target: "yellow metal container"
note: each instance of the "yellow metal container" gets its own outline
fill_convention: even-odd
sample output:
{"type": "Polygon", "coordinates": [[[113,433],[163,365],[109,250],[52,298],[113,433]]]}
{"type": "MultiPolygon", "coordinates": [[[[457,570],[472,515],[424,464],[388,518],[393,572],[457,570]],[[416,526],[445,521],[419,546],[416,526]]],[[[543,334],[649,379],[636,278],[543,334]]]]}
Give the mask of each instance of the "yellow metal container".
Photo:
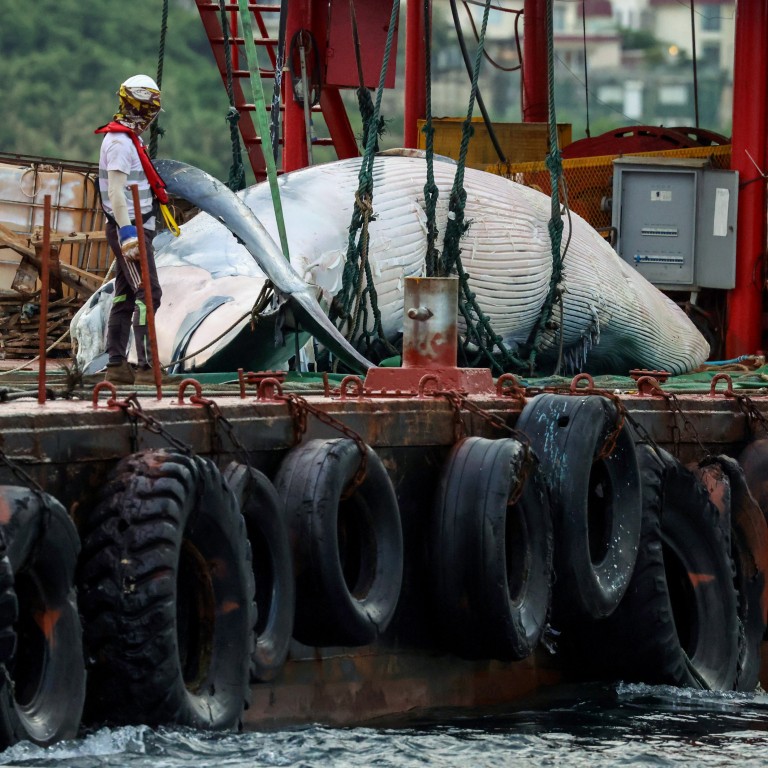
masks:
{"type": "MultiPolygon", "coordinates": [[[[543,161],[549,150],[549,128],[547,123],[494,123],[494,131],[508,162],[513,163],[543,161]]],[[[458,160],[460,148],[464,118],[451,117],[433,118],[434,136],[434,152],[458,160]]],[[[472,119],[474,133],[469,144],[466,166],[483,170],[490,164],[497,163],[499,159],[482,118],[478,117],[472,119]]],[[[558,139],[561,149],[572,142],[572,128],[570,124],[559,124],[558,129],[558,139]]],[[[425,121],[420,119],[418,138],[420,149],[426,149],[426,137],[422,131],[425,121]]]]}

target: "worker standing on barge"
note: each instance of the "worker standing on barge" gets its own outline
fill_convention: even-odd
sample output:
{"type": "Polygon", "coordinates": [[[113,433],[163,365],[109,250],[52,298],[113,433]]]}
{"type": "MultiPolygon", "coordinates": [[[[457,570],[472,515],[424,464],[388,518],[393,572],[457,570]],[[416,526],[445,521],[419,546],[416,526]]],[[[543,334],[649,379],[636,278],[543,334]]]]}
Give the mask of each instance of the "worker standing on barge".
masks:
{"type": "Polygon", "coordinates": [[[107,329],[107,350],[109,357],[105,379],[115,384],[154,384],[145,299],[146,286],[142,283],[137,229],[135,225],[132,186],[138,185],[150,277],[153,306],[156,311],[160,305],[161,289],[157,276],[152,243],[156,225],[156,200],[162,203],[167,201],[164,184],[152,164],[140,135],[153,121],[161,110],[161,93],[155,81],[147,75],[134,75],[121,84],[119,91],[119,108],[112,121],[94,132],[104,134],[99,161],[99,187],[103,208],[107,217],[106,238],[116,259],[115,291],[107,329]],[[131,323],[137,350],[138,367],[135,372],[127,360],[131,323]]]}

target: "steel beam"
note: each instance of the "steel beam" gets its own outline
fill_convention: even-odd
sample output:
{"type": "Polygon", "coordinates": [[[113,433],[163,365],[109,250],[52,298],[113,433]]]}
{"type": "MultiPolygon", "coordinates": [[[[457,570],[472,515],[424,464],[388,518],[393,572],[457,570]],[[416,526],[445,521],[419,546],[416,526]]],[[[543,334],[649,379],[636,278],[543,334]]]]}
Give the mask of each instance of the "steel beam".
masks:
{"type": "Polygon", "coordinates": [[[762,345],[762,330],[763,260],[766,248],[766,184],[761,175],[766,169],[766,130],[768,123],[768,0],[750,0],[737,3],[736,19],[733,103],[733,130],[731,167],[739,172],[740,190],[738,206],[736,284],[728,298],[728,317],[726,343],[726,357],[732,357],[756,352],[762,345]]]}
{"type": "Polygon", "coordinates": [[[524,7],[522,86],[521,93],[523,122],[546,122],[548,118],[547,32],[546,15],[546,0],[525,0],[524,7]]]}

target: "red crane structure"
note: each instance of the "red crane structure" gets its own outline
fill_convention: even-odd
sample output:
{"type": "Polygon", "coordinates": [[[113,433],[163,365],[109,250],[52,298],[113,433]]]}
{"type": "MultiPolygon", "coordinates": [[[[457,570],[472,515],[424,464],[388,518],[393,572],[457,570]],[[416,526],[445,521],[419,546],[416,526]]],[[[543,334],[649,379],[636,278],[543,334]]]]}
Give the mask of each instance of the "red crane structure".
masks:
{"type": "MultiPolygon", "coordinates": [[[[731,168],[739,173],[736,285],[728,294],[725,354],[731,358],[765,349],[763,322],[764,264],[768,234],[766,219],[766,169],[768,162],[768,0],[738,0],[736,9],[731,168]]],[[[317,57],[322,80],[319,101],[311,110],[322,112],[330,138],[317,141],[333,145],[339,159],[357,155],[359,151],[340,91],[359,87],[361,77],[368,88],[376,88],[383,58],[391,8],[377,0],[354,0],[358,37],[357,56],[353,42],[349,0],[288,0],[285,39],[288,70],[295,69],[296,46],[289,43],[308,30],[315,45],[306,54],[317,57]]],[[[528,123],[548,121],[548,96],[546,0],[523,0],[522,121],[528,123]]],[[[418,147],[418,121],[426,115],[425,36],[424,2],[410,0],[405,7],[405,72],[403,85],[404,147],[418,147]]],[[[254,108],[245,95],[241,84],[250,73],[241,67],[237,19],[239,3],[227,2],[225,7],[230,19],[235,105],[243,115],[240,122],[242,136],[257,179],[265,178],[261,141],[249,116],[254,108]]],[[[282,171],[295,170],[310,164],[304,105],[290,97],[290,78],[283,80],[282,171]]],[[[218,3],[207,0],[196,1],[225,84],[227,79],[218,3]]],[[[273,68],[278,40],[268,37],[264,16],[280,12],[280,6],[253,2],[247,3],[261,35],[255,42],[267,49],[273,68]]],[[[261,68],[262,78],[274,79],[274,69],[261,68]]],[[[394,86],[394,67],[390,67],[387,87],[394,86]]]]}

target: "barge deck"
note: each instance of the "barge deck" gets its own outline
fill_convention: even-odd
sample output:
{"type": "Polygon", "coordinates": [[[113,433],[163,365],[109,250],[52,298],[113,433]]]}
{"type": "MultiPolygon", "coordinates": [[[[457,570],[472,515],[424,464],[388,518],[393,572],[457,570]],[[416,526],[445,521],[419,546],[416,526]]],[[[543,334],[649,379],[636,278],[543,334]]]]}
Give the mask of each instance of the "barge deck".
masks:
{"type": "Polygon", "coordinates": [[[107,383],[86,382],[68,393],[65,374],[48,371],[48,401],[35,403],[34,371],[13,372],[3,383],[11,398],[0,405],[0,483],[42,490],[62,503],[81,530],[119,462],[130,454],[161,449],[207,457],[223,469],[232,461],[246,463],[273,479],[287,453],[300,442],[357,436],[378,455],[393,483],[403,526],[403,586],[394,618],[375,643],[359,647],[305,645],[293,638],[285,664],[274,679],[253,683],[242,726],[253,729],[309,721],[350,724],[450,707],[488,707],[507,704],[573,676],[557,652],[557,627],[548,627],[537,650],[524,660],[465,659],[449,651],[435,623],[431,593],[430,520],[444,467],[457,441],[470,436],[497,439],[513,435],[522,408],[539,394],[551,393],[583,400],[598,397],[612,401],[636,438],[669,451],[684,464],[693,464],[711,455],[738,456],[768,425],[768,399],[763,394],[762,369],[745,373],[707,373],[669,379],[662,384],[647,375],[638,380],[586,376],[519,382],[508,375],[495,382],[491,392],[469,394],[443,388],[434,374],[415,391],[370,391],[359,377],[288,375],[285,381],[265,374],[204,375],[163,388],[160,400],[152,387],[116,391],[107,383]]]}

